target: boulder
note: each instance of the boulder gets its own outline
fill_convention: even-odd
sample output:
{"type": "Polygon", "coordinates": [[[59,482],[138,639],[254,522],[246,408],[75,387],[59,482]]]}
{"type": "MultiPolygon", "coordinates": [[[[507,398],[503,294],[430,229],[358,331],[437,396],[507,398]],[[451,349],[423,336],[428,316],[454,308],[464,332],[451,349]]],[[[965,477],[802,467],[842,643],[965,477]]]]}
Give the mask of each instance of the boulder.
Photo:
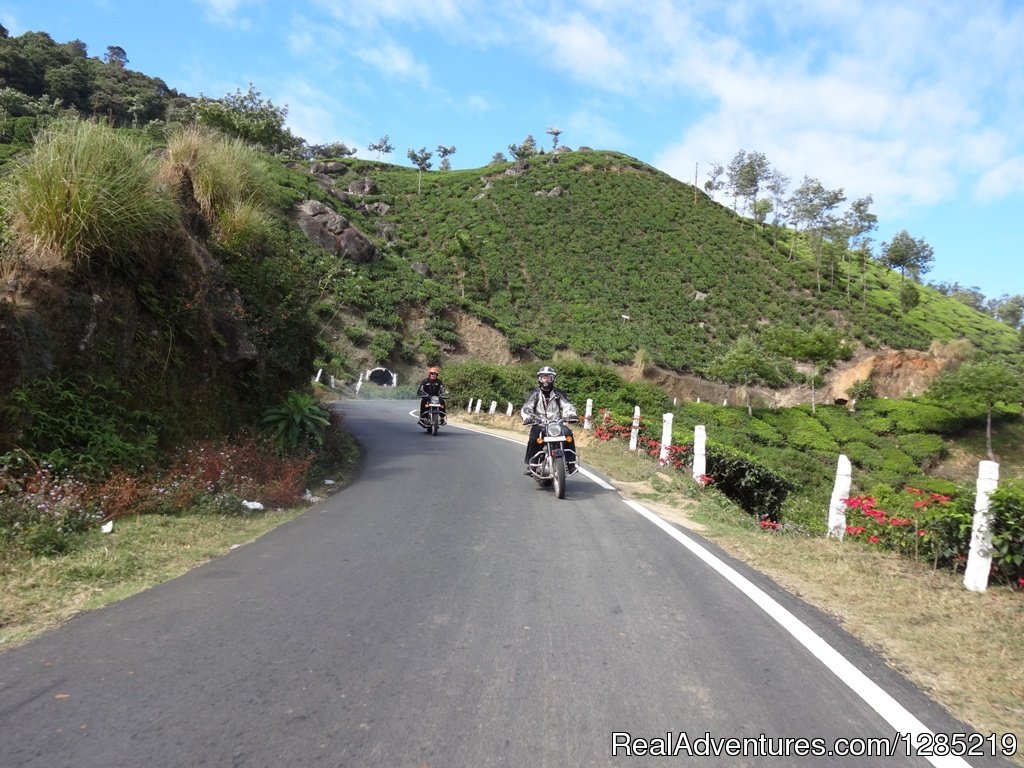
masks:
{"type": "Polygon", "coordinates": [[[382,257],[379,249],[360,231],[345,218],[320,201],[308,200],[296,206],[295,213],[296,224],[307,237],[322,248],[336,255],[357,263],[370,263],[378,260],[382,257]]]}

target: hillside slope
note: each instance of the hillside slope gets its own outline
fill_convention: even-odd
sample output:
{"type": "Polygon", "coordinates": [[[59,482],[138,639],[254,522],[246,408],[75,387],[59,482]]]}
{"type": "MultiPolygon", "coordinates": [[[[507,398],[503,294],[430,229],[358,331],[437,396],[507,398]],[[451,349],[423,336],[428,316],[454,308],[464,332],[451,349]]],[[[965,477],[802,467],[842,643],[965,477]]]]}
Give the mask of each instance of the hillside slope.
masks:
{"type": "Polygon", "coordinates": [[[918,305],[905,312],[900,303],[901,276],[875,263],[857,265],[848,254],[816,254],[801,235],[754,224],[686,185],[632,158],[615,152],[582,150],[535,156],[524,163],[499,165],[471,171],[427,172],[382,163],[348,160],[319,166],[321,183],[344,202],[338,209],[362,213],[362,226],[387,255],[381,262],[353,267],[348,279],[334,284],[339,301],[368,321],[367,333],[385,331],[402,335],[407,345],[379,357],[380,362],[440,361],[458,349],[457,327],[463,312],[478,318],[502,333],[513,359],[550,359],[557,351],[569,351],[600,363],[629,366],[642,348],[652,363],[674,372],[701,375],[740,336],[779,326],[806,329],[819,322],[841,331],[854,347],[865,351],[891,349],[928,350],[933,343],[966,339],[976,348],[996,355],[1015,355],[1019,336],[1012,328],[920,284],[918,305]],[[416,342],[417,333],[425,333],[432,343],[416,342]],[[352,195],[352,189],[370,190],[370,194],[352,195]],[[373,288],[382,280],[388,290],[373,288]]]}

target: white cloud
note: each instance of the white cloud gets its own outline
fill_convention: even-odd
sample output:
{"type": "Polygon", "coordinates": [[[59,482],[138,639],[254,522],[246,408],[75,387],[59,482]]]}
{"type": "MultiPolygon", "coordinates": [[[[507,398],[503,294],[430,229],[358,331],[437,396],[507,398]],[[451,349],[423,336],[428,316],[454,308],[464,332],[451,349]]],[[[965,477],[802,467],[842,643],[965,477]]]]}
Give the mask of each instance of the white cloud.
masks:
{"type": "Polygon", "coordinates": [[[391,41],[384,40],[375,47],[357,47],[354,52],[359,59],[374,67],[383,74],[413,81],[424,87],[429,86],[430,76],[428,67],[417,60],[416,56],[410,50],[391,41]]]}

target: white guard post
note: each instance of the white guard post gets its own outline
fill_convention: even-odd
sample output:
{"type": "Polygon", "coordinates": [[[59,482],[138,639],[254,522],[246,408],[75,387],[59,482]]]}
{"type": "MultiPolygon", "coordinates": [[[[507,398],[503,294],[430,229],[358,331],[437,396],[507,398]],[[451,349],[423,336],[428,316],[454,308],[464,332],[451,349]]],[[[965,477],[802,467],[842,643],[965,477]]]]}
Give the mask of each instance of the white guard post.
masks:
{"type": "Polygon", "coordinates": [[[629,451],[636,451],[637,447],[640,416],[640,407],[635,405],[629,447],[629,451]]]}
{"type": "Polygon", "coordinates": [[[989,575],[991,566],[992,516],[989,509],[990,503],[990,495],[998,485],[998,463],[991,461],[981,461],[979,465],[975,509],[969,553],[964,576],[964,587],[970,591],[983,592],[987,589],[989,575]]]}
{"type": "Polygon", "coordinates": [[[474,411],[475,413],[479,413],[481,412],[482,402],[482,398],[478,398],[477,401],[474,411]]]}
{"type": "Polygon", "coordinates": [[[494,415],[496,411],[497,406],[497,402],[496,401],[492,401],[489,408],[488,414],[490,415],[494,415]]]}
{"type": "Polygon", "coordinates": [[[693,476],[694,480],[699,482],[699,478],[706,473],[706,429],[704,425],[697,425],[694,430],[693,459],[693,476]]]}
{"type": "Polygon", "coordinates": [[[323,369],[319,368],[314,380],[315,383],[319,383],[321,378],[323,369]]]}
{"type": "Polygon", "coordinates": [[[663,467],[667,465],[668,461],[668,450],[672,437],[672,428],[674,415],[671,413],[665,413],[663,416],[663,427],[659,457],[659,465],[663,467]]]}
{"type": "Polygon", "coordinates": [[[474,400],[471,398],[468,403],[467,408],[467,412],[472,412],[473,404],[474,400]]]}
{"type": "Polygon", "coordinates": [[[586,429],[590,429],[591,425],[593,406],[593,399],[587,399],[586,404],[585,414],[583,428],[586,429]]]}
{"type": "Polygon", "coordinates": [[[509,402],[506,410],[506,414],[508,417],[512,417],[514,412],[514,408],[512,403],[510,402],[509,402]]]}
{"type": "Polygon", "coordinates": [[[356,393],[358,394],[361,388],[363,381],[363,373],[361,372],[360,374],[357,382],[355,388],[356,393]]]}
{"type": "Polygon", "coordinates": [[[845,501],[849,496],[852,479],[852,464],[846,455],[841,454],[838,459],[836,476],[828,513],[828,525],[827,536],[843,540],[846,527],[845,501]]]}

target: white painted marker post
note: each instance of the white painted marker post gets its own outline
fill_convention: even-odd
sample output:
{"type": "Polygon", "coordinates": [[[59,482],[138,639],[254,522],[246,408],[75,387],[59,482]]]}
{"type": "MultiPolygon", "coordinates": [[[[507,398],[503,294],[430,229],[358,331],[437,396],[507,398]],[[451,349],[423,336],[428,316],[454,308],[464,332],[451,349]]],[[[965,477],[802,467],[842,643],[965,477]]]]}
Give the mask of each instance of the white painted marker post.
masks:
{"type": "Polygon", "coordinates": [[[828,528],[827,535],[842,540],[844,536],[846,527],[845,502],[849,495],[852,479],[852,470],[851,463],[846,455],[840,454],[838,461],[836,476],[828,513],[828,528]]]}
{"type": "Polygon", "coordinates": [[[636,451],[637,447],[640,416],[640,407],[635,405],[629,447],[629,451],[636,451]]]}
{"type": "Polygon", "coordinates": [[[969,591],[986,592],[991,565],[992,517],[990,510],[990,495],[998,485],[998,463],[991,461],[980,461],[976,486],[977,490],[971,540],[967,564],[964,577],[964,585],[969,591]]]}
{"type": "Polygon", "coordinates": [[[663,427],[659,457],[659,465],[663,467],[667,465],[668,461],[668,451],[672,438],[672,428],[674,415],[671,413],[665,413],[663,416],[663,427]]]}
{"type": "Polygon", "coordinates": [[[694,480],[699,482],[699,478],[706,473],[706,429],[704,425],[697,425],[694,430],[693,459],[693,476],[694,480]]]}

